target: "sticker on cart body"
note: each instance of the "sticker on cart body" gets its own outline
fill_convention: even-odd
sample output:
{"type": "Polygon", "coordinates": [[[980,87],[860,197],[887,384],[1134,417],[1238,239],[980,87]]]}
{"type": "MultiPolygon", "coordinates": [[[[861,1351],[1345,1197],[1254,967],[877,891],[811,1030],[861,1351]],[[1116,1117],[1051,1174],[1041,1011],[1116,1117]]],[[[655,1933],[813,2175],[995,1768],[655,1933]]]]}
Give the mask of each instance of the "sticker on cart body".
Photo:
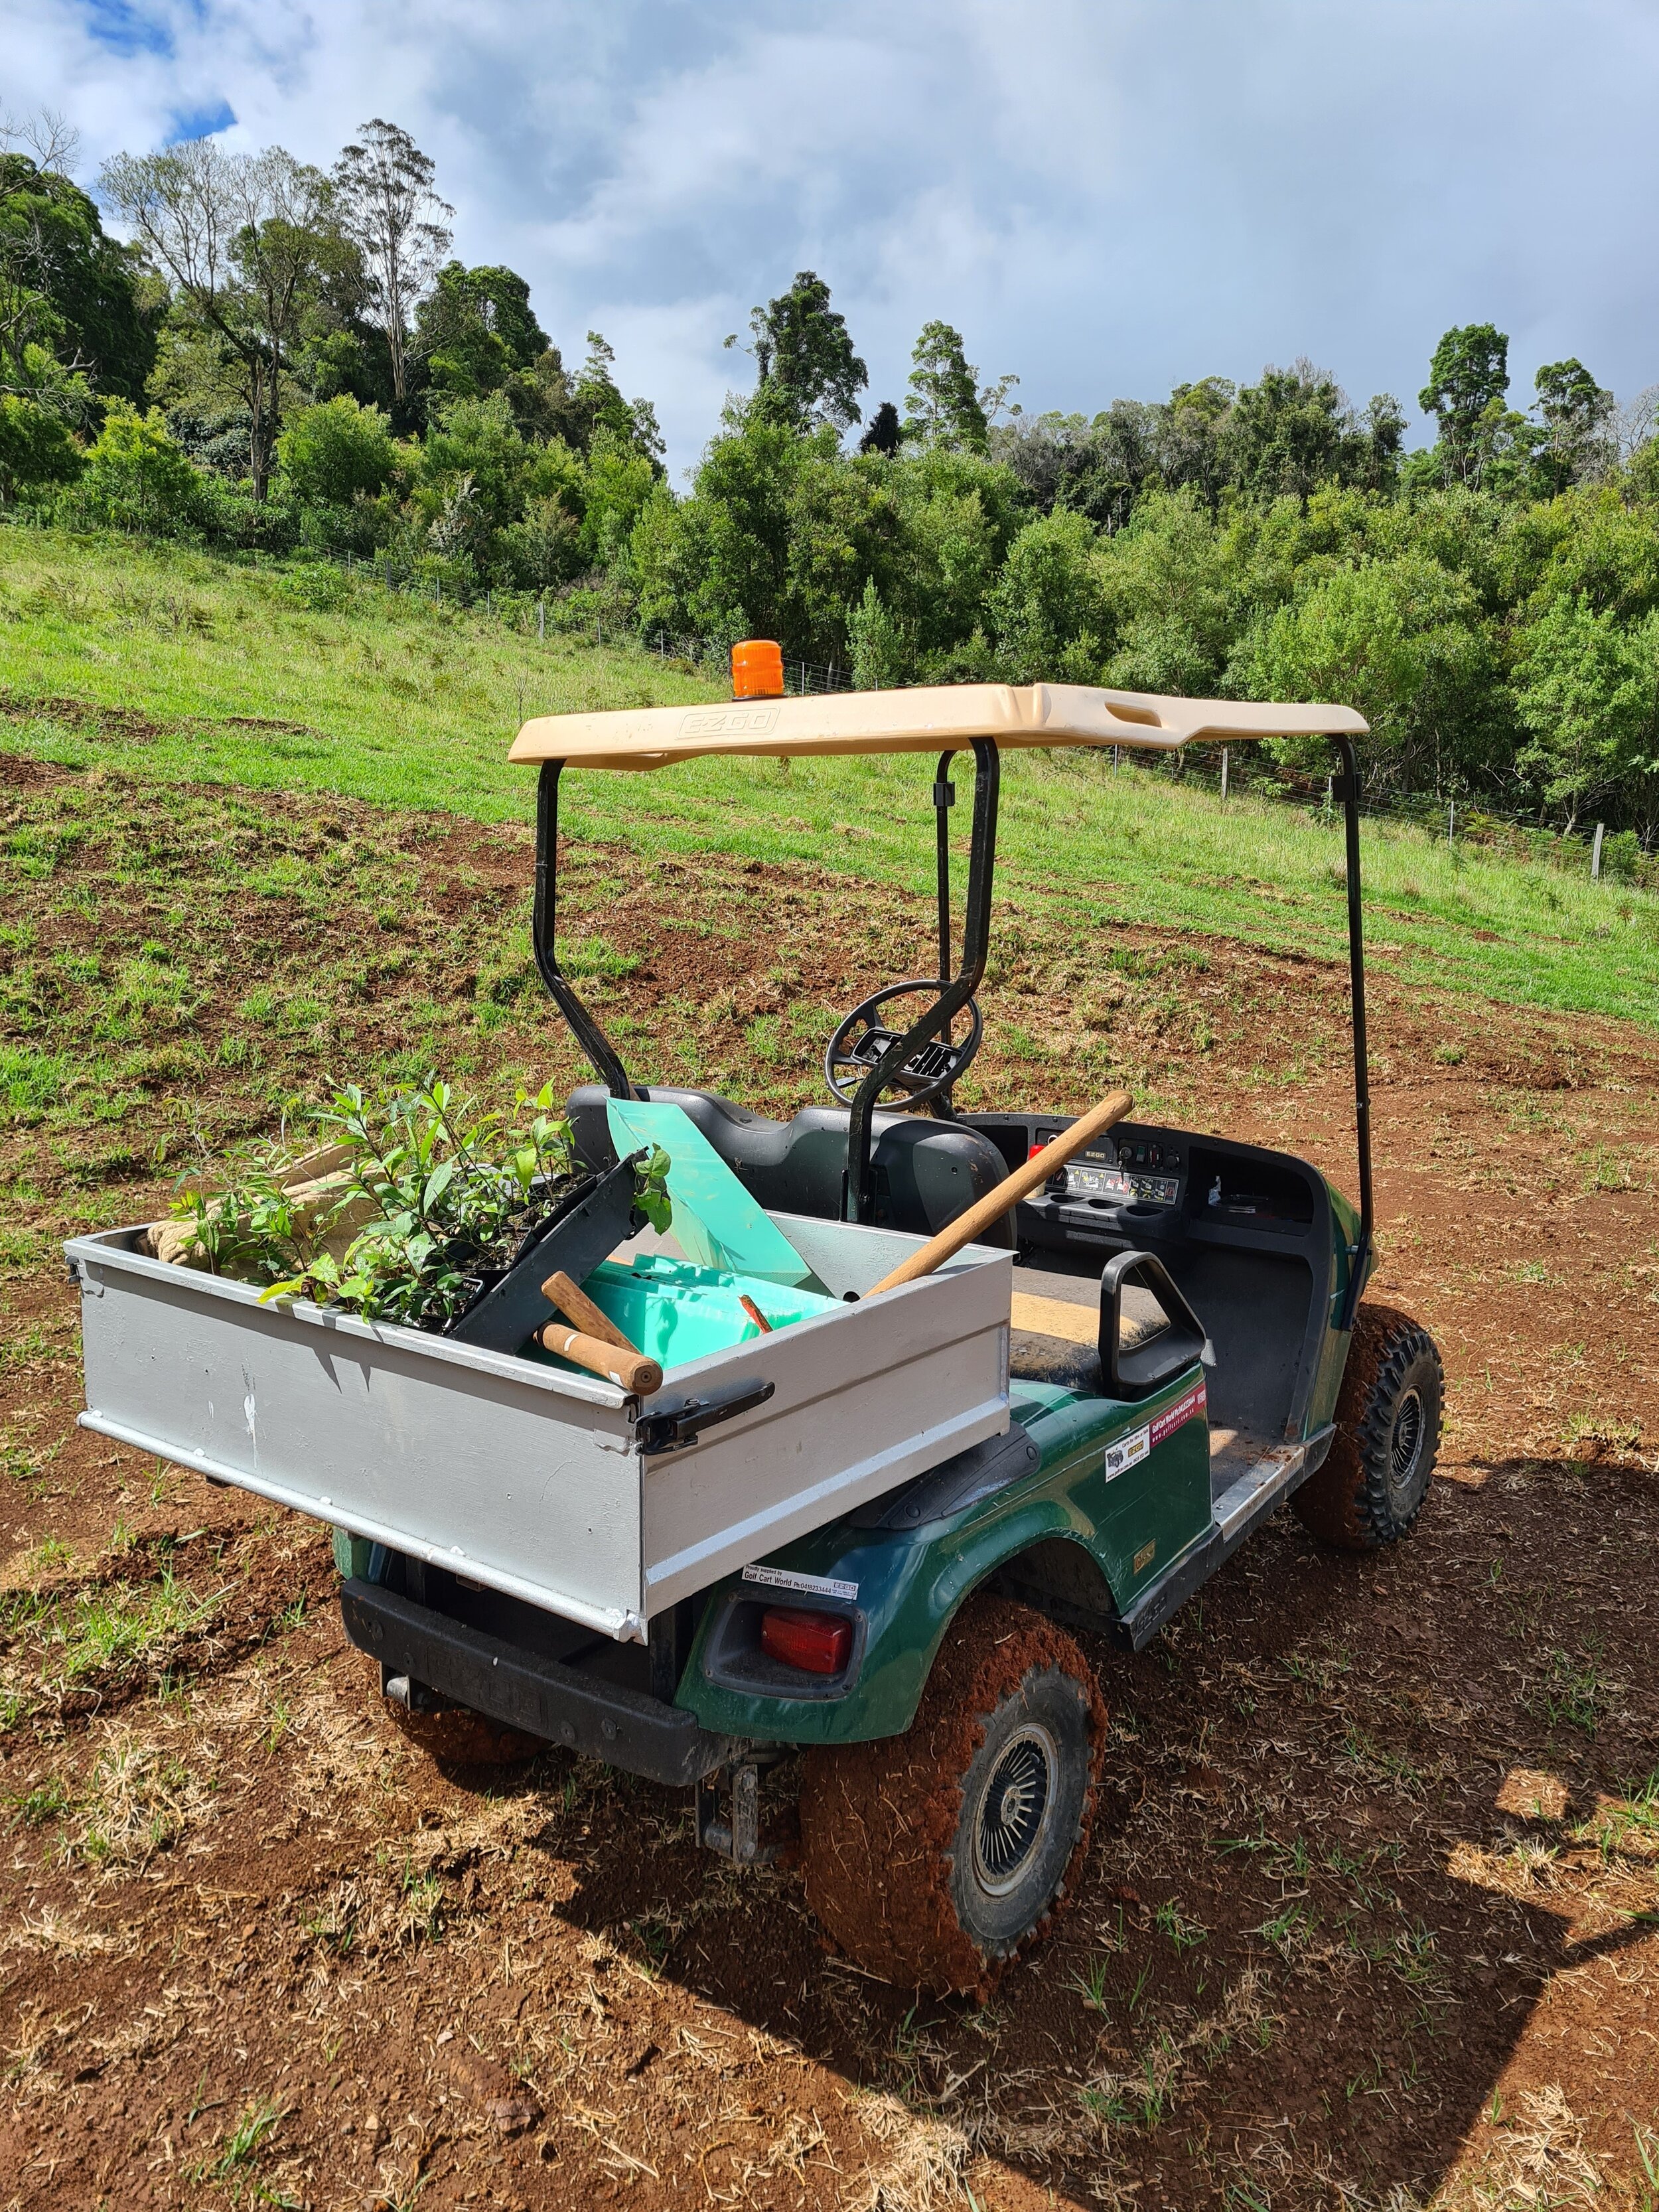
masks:
{"type": "Polygon", "coordinates": [[[859,1583],[762,1565],[750,1565],[742,1569],[743,1581],[801,1594],[833,1598],[850,1602],[857,1600],[859,1583]]]}
{"type": "Polygon", "coordinates": [[[1147,1456],[1151,1449],[1150,1427],[1144,1427],[1107,1445],[1104,1451],[1104,1477],[1109,1480],[1147,1456]]]}
{"type": "Polygon", "coordinates": [[[1206,1385],[1201,1379],[1198,1383],[1155,1418],[1151,1425],[1152,1443],[1158,1443],[1191,1419],[1206,1415],[1207,1411],[1206,1385]]]}

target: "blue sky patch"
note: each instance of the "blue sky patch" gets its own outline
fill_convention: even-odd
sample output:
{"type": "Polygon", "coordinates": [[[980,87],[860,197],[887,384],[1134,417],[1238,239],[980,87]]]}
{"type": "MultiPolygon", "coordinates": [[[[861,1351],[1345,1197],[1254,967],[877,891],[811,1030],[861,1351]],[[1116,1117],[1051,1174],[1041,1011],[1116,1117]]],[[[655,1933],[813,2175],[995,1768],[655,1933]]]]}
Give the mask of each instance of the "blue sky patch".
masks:
{"type": "Polygon", "coordinates": [[[191,110],[175,112],[172,118],[166,143],[170,145],[219,133],[233,126],[238,119],[228,101],[221,100],[191,110]]]}
{"type": "Polygon", "coordinates": [[[143,52],[169,58],[175,52],[171,31],[136,0],[83,0],[85,20],[94,39],[115,52],[125,55],[143,52]]]}

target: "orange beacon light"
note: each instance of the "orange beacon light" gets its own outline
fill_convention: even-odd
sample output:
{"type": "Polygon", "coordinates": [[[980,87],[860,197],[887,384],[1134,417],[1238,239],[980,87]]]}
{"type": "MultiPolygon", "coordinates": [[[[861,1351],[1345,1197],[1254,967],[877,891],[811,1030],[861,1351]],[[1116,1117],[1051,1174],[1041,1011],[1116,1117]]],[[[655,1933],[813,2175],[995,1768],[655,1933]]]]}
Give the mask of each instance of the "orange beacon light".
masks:
{"type": "Polygon", "coordinates": [[[785,692],[781,647],[774,641],[749,640],[733,644],[731,653],[732,695],[736,700],[781,697],[785,692]]]}

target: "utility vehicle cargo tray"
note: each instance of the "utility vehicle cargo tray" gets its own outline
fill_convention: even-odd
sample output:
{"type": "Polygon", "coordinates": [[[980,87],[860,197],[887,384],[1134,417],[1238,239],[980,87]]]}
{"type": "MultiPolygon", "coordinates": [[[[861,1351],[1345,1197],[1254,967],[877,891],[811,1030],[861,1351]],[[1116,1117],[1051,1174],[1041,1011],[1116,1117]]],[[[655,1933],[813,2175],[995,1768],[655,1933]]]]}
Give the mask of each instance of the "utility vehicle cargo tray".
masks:
{"type": "MultiPolygon", "coordinates": [[[[256,1288],[149,1259],[127,1229],[75,1238],[65,1249],[81,1285],[88,1428],[624,1639],[641,1638],[652,1614],[1009,1425],[1008,1352],[1012,1254],[970,1245],[933,1277],[760,1336],[673,1370],[657,1395],[641,1402],[596,1377],[305,1304],[261,1304],[256,1288]]],[[[923,1238],[780,1213],[772,1217],[832,1295],[866,1291],[923,1238]]]]}

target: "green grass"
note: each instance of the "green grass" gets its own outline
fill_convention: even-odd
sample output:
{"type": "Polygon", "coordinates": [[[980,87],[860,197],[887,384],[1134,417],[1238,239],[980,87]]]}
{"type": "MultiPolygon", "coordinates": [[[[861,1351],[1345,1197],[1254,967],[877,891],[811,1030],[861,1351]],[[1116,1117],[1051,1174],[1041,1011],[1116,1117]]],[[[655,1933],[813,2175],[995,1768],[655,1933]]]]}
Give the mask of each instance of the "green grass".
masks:
{"type": "MultiPolygon", "coordinates": [[[[380,805],[438,809],[488,822],[530,817],[534,778],[506,761],[508,740],[524,715],[615,706],[689,702],[714,696],[705,680],[634,647],[603,648],[393,594],[359,579],[333,610],[308,609],[283,589],[280,574],[189,550],[0,530],[0,748],[80,767],[110,763],[142,780],[333,792],[380,805]]],[[[1150,770],[1113,775],[1102,756],[1012,756],[1005,763],[999,892],[1009,957],[1011,908],[1040,924],[1060,908],[1073,922],[1158,924],[1336,959],[1346,940],[1338,831],[1300,810],[1242,797],[1231,805],[1150,770]]],[[[1364,861],[1372,959],[1406,980],[1519,1003],[1659,1022],[1659,898],[1459,847],[1406,825],[1372,822],[1364,830],[1364,861]]],[[[927,890],[931,866],[930,761],[907,758],[798,763],[707,761],[639,777],[589,775],[568,778],[564,823],[579,838],[624,840],[651,854],[713,850],[927,890]]],[[[26,827],[13,854],[20,872],[49,876],[62,860],[52,837],[26,827]]],[[[130,1022],[171,988],[137,956],[122,989],[130,1022]]],[[[27,1097],[57,1073],[25,1061],[0,1069],[0,1087],[27,1097]]]]}

